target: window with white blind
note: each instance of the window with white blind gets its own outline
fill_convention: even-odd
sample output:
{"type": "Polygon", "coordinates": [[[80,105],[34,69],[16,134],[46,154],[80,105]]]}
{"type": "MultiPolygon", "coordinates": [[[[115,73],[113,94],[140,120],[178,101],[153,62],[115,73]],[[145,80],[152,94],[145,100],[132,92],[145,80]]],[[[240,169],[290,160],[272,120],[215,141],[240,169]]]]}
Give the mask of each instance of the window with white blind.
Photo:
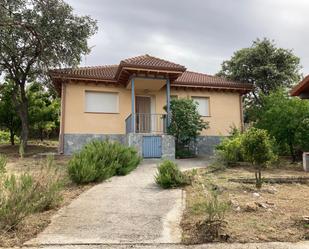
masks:
{"type": "Polygon", "coordinates": [[[119,111],[119,107],[118,101],[119,103],[119,98],[118,93],[104,92],[85,91],[85,112],[104,113],[118,113],[119,111]]]}
{"type": "Polygon", "coordinates": [[[203,116],[209,116],[209,98],[205,97],[192,97],[192,98],[197,105],[197,109],[200,115],[203,116]]]}

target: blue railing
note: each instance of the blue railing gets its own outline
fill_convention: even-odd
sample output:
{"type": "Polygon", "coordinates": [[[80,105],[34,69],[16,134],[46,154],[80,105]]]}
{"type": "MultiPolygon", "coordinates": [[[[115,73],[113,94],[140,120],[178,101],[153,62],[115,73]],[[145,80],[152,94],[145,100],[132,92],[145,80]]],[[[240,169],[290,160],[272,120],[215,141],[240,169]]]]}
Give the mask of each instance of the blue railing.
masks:
{"type": "Polygon", "coordinates": [[[126,133],[134,132],[137,133],[166,133],[167,131],[167,114],[157,114],[141,113],[137,113],[135,114],[131,114],[127,117],[125,121],[126,127],[126,133]],[[134,121],[131,120],[133,119],[134,121]]]}

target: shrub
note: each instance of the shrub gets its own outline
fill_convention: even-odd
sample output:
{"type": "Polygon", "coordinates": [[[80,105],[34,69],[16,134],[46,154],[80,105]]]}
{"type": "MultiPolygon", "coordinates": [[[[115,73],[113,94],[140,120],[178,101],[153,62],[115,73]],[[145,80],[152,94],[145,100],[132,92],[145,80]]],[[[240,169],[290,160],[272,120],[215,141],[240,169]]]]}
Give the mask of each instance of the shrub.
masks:
{"type": "MultiPolygon", "coordinates": [[[[0,130],[0,144],[9,144],[10,142],[10,133],[7,131],[0,130]]],[[[15,143],[16,141],[19,142],[19,138],[15,135],[14,138],[15,143]]]]}
{"type": "Polygon", "coordinates": [[[135,169],[140,162],[140,158],[138,155],[136,150],[132,148],[124,146],[117,142],[101,141],[95,140],[85,145],[83,149],[78,153],[74,154],[72,158],[69,162],[68,172],[72,180],[73,181],[78,184],[83,184],[91,182],[100,182],[111,177],[115,175],[125,175],[135,169]]]}
{"type": "Polygon", "coordinates": [[[28,172],[18,175],[10,174],[12,175],[2,175],[0,178],[0,229],[5,230],[14,230],[17,224],[23,220],[27,216],[33,213],[47,210],[57,205],[61,199],[61,195],[60,192],[62,183],[61,183],[59,175],[54,168],[45,167],[38,173],[33,175],[28,172]]]}
{"type": "Polygon", "coordinates": [[[220,236],[224,229],[226,225],[225,216],[226,212],[229,210],[230,206],[228,202],[224,200],[219,200],[218,195],[215,191],[210,191],[210,196],[204,201],[200,203],[196,203],[192,208],[200,211],[206,214],[206,218],[201,222],[197,224],[198,230],[203,231],[201,234],[202,238],[200,239],[204,242],[211,242],[217,240],[220,236]]]}
{"type": "Polygon", "coordinates": [[[161,186],[163,188],[173,188],[181,186],[188,184],[189,180],[188,179],[179,169],[176,163],[173,162],[169,160],[165,160],[162,164],[159,165],[157,173],[155,176],[155,180],[157,184],[161,186]]]}
{"type": "Polygon", "coordinates": [[[172,99],[170,109],[171,107],[171,117],[169,126],[167,130],[169,134],[175,136],[176,149],[176,153],[180,158],[183,154],[186,158],[186,156],[190,156],[195,153],[187,154],[184,150],[189,147],[190,143],[195,141],[198,136],[202,130],[209,128],[209,122],[204,121],[202,117],[199,113],[197,107],[197,103],[190,99],[172,99]]]}
{"type": "Polygon", "coordinates": [[[221,157],[227,164],[231,163],[235,163],[241,161],[243,161],[242,142],[242,134],[238,134],[234,136],[233,137],[224,139],[216,148],[217,152],[217,156],[221,157]]]}
{"type": "Polygon", "coordinates": [[[273,142],[270,137],[267,131],[261,129],[251,128],[245,132],[243,138],[242,143],[244,155],[245,159],[252,164],[255,169],[256,187],[261,189],[262,185],[262,181],[261,174],[262,169],[266,167],[266,166],[277,158],[273,150],[273,142]]]}

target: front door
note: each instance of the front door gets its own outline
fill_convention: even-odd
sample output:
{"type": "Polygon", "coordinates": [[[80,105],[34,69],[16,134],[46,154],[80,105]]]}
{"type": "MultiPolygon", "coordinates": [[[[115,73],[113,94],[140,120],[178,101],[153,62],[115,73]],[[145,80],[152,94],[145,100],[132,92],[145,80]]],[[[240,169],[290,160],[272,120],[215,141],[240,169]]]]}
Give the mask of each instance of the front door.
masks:
{"type": "Polygon", "coordinates": [[[136,102],[135,100],[136,106],[136,131],[140,133],[149,133],[151,129],[151,97],[145,96],[136,96],[136,102]]]}

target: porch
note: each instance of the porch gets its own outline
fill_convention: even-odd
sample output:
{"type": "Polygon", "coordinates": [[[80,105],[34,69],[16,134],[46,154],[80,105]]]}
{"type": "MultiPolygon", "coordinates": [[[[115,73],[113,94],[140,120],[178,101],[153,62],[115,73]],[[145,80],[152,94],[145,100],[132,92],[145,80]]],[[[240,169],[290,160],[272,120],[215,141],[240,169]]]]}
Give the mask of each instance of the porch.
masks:
{"type": "MultiPolygon", "coordinates": [[[[132,77],[127,87],[127,88],[131,90],[131,112],[125,120],[125,128],[126,134],[132,133],[155,134],[166,134],[167,130],[170,120],[170,80],[162,78],[155,79],[136,77],[132,77]],[[150,93],[161,93],[165,87],[165,101],[158,104],[159,100],[153,95],[150,93]],[[166,107],[164,111],[163,109],[164,105],[166,107]]],[[[160,97],[162,98],[163,93],[160,97]]]]}

